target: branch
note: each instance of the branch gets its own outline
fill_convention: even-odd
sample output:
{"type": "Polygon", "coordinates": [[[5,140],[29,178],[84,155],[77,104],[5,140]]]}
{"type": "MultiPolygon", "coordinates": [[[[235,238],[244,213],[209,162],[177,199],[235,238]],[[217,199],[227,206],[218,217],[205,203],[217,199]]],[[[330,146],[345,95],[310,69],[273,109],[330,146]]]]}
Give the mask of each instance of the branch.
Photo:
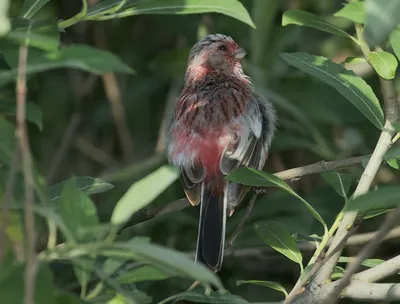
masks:
{"type": "Polygon", "coordinates": [[[400,255],[399,255],[382,263],[364,271],[358,273],[353,276],[352,279],[367,282],[376,282],[396,274],[400,272],[400,255]]]}
{"type": "Polygon", "coordinates": [[[19,57],[17,83],[16,88],[17,102],[16,125],[16,135],[19,142],[21,152],[25,187],[25,202],[24,213],[27,242],[25,257],[26,264],[25,269],[25,304],[34,304],[35,268],[35,233],[34,210],[34,184],[31,155],[29,145],[29,141],[25,119],[26,115],[26,94],[27,90],[26,85],[26,70],[28,50],[26,45],[21,45],[19,51],[19,57]]]}
{"type": "MultiPolygon", "coordinates": [[[[285,180],[297,180],[304,176],[333,170],[358,165],[371,156],[367,155],[364,156],[355,157],[342,160],[332,161],[328,162],[322,161],[309,165],[278,172],[273,175],[285,180]]],[[[137,224],[154,218],[155,217],[182,210],[190,205],[186,198],[182,198],[166,205],[166,206],[155,208],[146,208],[136,213],[121,230],[137,224]]]]}

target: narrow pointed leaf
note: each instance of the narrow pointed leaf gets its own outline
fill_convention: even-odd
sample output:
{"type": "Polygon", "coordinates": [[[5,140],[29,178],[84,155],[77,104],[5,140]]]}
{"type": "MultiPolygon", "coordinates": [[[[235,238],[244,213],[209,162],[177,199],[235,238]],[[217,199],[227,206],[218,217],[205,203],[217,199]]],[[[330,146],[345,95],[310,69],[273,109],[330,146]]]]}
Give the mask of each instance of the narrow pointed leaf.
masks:
{"type": "Polygon", "coordinates": [[[383,129],[383,112],[378,100],[371,88],[362,78],[357,76],[353,71],[347,70],[341,65],[333,62],[325,57],[315,56],[305,53],[284,53],[280,55],[286,62],[298,68],[304,72],[311,75],[332,86],[347,99],[372,123],[379,129],[383,129]]]}
{"type": "Polygon", "coordinates": [[[390,38],[390,42],[394,52],[399,60],[400,60],[400,26],[399,26],[391,33],[390,38]]]}
{"type": "Polygon", "coordinates": [[[280,284],[276,282],[270,281],[251,280],[240,280],[238,281],[237,282],[237,286],[239,286],[243,284],[250,284],[268,287],[269,288],[282,292],[287,298],[288,294],[285,288],[280,284]]]}
{"type": "Polygon", "coordinates": [[[315,218],[321,223],[324,228],[324,231],[327,232],[327,225],[317,211],[306,201],[294,191],[282,180],[276,176],[267,173],[262,171],[251,168],[241,168],[229,174],[227,178],[232,181],[238,183],[251,186],[268,187],[277,187],[285,191],[299,199],[306,207],[315,218]]]}
{"type": "Polygon", "coordinates": [[[362,2],[349,2],[340,10],[333,15],[336,17],[342,17],[347,19],[356,23],[363,24],[365,19],[365,12],[364,3],[362,2]]]}
{"type": "Polygon", "coordinates": [[[398,65],[398,62],[395,56],[390,53],[386,52],[370,52],[369,57],[370,61],[377,73],[383,78],[387,80],[390,80],[394,78],[396,74],[396,70],[398,65]]]}
{"type": "Polygon", "coordinates": [[[371,211],[380,209],[389,208],[394,208],[400,205],[400,192],[398,186],[383,186],[375,191],[369,192],[354,199],[349,201],[345,208],[347,210],[358,210],[361,212],[371,211]]]}
{"type": "MultiPolygon", "coordinates": [[[[383,260],[381,259],[366,259],[362,261],[361,265],[372,268],[373,267],[378,265],[386,261],[383,260]]],[[[349,257],[345,257],[341,256],[339,259],[339,263],[349,263],[355,258],[349,257]]]]}
{"type": "Polygon", "coordinates": [[[130,270],[125,272],[116,278],[116,280],[117,280],[123,284],[128,284],[140,282],[145,281],[149,281],[164,280],[170,277],[171,276],[161,271],[154,267],[147,265],[146,266],[140,267],[136,269],[130,270]]]}
{"type": "Polygon", "coordinates": [[[289,10],[285,11],[282,17],[282,25],[285,26],[290,24],[294,24],[314,28],[338,36],[349,38],[358,43],[355,38],[351,36],[351,35],[332,24],[317,16],[311,13],[305,11],[297,10],[289,10]]]}
{"type": "Polygon", "coordinates": [[[181,300],[185,300],[191,302],[207,304],[251,304],[239,296],[238,296],[227,293],[223,294],[222,293],[212,292],[209,296],[204,293],[200,293],[193,291],[186,291],[170,297],[158,303],[159,304],[174,303],[178,303],[175,301],[181,300]]]}
{"type": "Polygon", "coordinates": [[[122,225],[136,212],[149,204],[160,194],[178,178],[178,171],[171,167],[167,166],[163,166],[144,178],[134,183],[117,204],[112,214],[111,223],[115,225],[122,225]]]}
{"type": "Polygon", "coordinates": [[[256,223],[255,226],[256,231],[259,237],[263,239],[267,244],[277,251],[284,255],[288,258],[302,266],[302,256],[299,250],[296,246],[296,242],[289,232],[285,228],[280,225],[276,223],[271,221],[256,223]]]}
{"type": "Polygon", "coordinates": [[[388,38],[390,34],[396,27],[400,22],[400,1],[396,0],[366,0],[365,3],[366,18],[365,21],[364,36],[368,44],[372,48],[385,42],[388,38]]]}
{"type": "Polygon", "coordinates": [[[349,191],[352,179],[351,175],[335,172],[337,171],[329,171],[327,172],[321,174],[321,175],[330,186],[341,196],[346,198],[349,191]]]}

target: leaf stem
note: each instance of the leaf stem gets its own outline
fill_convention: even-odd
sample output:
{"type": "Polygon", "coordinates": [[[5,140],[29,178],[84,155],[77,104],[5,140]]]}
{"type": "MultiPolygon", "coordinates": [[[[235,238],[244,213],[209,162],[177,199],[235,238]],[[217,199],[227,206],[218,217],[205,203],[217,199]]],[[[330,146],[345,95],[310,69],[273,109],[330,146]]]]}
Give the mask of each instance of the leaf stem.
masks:
{"type": "Polygon", "coordinates": [[[73,25],[77,23],[82,20],[86,16],[88,8],[88,5],[86,0],[82,0],[82,10],[77,14],[69,19],[62,21],[61,20],[58,24],[58,26],[60,29],[64,29],[73,25]]]}

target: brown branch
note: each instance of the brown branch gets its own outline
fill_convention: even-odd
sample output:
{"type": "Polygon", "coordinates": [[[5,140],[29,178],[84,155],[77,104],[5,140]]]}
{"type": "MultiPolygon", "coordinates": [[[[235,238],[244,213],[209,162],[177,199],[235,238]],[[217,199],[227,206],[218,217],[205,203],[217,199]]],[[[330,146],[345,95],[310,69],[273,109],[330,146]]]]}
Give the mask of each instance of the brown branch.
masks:
{"type": "Polygon", "coordinates": [[[25,304],[34,304],[35,269],[35,234],[34,211],[34,183],[31,154],[30,152],[29,141],[25,119],[26,115],[26,95],[27,91],[26,82],[26,70],[28,50],[27,45],[21,45],[19,51],[19,56],[18,73],[16,89],[17,100],[16,127],[16,135],[19,142],[21,152],[25,186],[25,202],[24,213],[27,242],[25,254],[25,260],[26,264],[25,269],[25,304]]]}
{"type": "MultiPolygon", "coordinates": [[[[308,175],[320,173],[352,166],[358,165],[371,156],[368,155],[328,162],[322,161],[309,165],[279,172],[274,174],[276,176],[284,180],[297,180],[302,177],[308,175]]],[[[164,215],[169,213],[183,210],[190,205],[186,199],[187,198],[183,198],[158,208],[146,208],[135,214],[121,230],[126,228],[151,219],[157,216],[164,215]]]]}
{"type": "MultiPolygon", "coordinates": [[[[125,109],[122,103],[121,98],[121,93],[117,79],[115,73],[105,73],[102,77],[105,92],[108,100],[109,100],[117,132],[124,157],[126,163],[132,158],[134,152],[132,138],[126,119],[125,114],[125,109]]],[[[100,24],[96,24],[95,29],[95,36],[96,44],[102,48],[107,50],[107,44],[104,29],[100,24]]]]}

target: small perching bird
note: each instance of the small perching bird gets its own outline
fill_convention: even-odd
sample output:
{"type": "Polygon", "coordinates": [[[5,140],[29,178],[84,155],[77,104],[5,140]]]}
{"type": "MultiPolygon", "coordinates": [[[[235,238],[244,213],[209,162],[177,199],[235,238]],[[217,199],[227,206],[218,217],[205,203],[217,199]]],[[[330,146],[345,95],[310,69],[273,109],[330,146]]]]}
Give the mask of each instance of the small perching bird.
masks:
{"type": "Polygon", "coordinates": [[[248,187],[228,181],[225,177],[232,171],[242,167],[262,169],[267,158],[269,148],[275,129],[275,112],[272,105],[255,93],[249,78],[243,72],[240,61],[247,53],[230,37],[220,34],[213,34],[205,37],[193,46],[190,53],[185,78],[185,85],[177,101],[174,119],[168,133],[167,150],[170,162],[180,169],[182,183],[189,202],[194,206],[200,204],[200,215],[196,255],[196,259],[215,271],[219,271],[222,265],[225,237],[226,215],[231,216],[235,208],[245,196],[248,187]]]}

